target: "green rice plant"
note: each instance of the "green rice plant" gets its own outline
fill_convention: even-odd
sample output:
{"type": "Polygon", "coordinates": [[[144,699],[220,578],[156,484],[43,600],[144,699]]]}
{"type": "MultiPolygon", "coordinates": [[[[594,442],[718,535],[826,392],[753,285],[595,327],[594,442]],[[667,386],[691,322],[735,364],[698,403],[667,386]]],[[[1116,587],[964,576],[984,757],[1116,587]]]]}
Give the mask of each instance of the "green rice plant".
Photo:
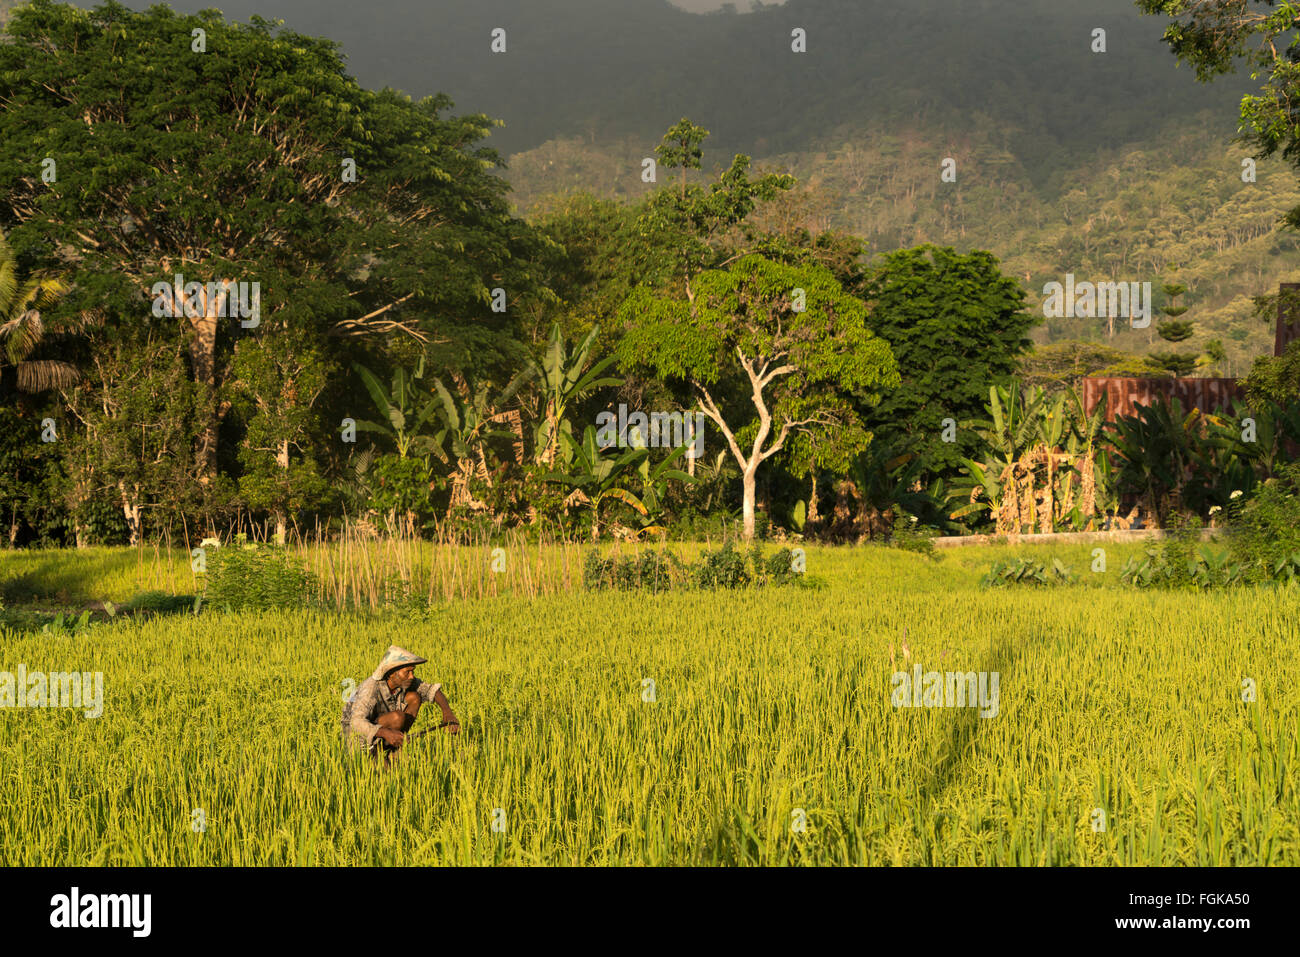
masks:
{"type": "MultiPolygon", "coordinates": [[[[498,593],[437,603],[426,618],[354,608],[130,618],[75,634],[20,632],[0,624],[0,670],[99,670],[105,678],[104,715],[92,720],[70,710],[0,707],[0,858],[13,865],[386,866],[418,864],[1278,866],[1299,864],[1300,666],[1292,647],[1300,594],[1291,590],[1134,590],[1110,578],[1091,589],[984,589],[979,578],[1007,549],[980,545],[939,564],[889,547],[807,548],[808,570],[828,580],[827,588],[717,589],[705,597],[693,589],[498,593]],[[342,691],[369,672],[389,642],[431,658],[418,673],[444,684],[464,727],[460,735],[414,738],[388,772],[344,752],[337,737],[342,691]],[[962,708],[894,707],[890,656],[905,632],[911,668],[1000,673],[999,709],[991,719],[962,708]]],[[[83,587],[104,595],[115,563],[99,562],[83,587]]],[[[476,546],[443,560],[467,569],[484,558],[476,546]]],[[[1089,554],[1061,548],[1063,565],[1089,554]]]]}

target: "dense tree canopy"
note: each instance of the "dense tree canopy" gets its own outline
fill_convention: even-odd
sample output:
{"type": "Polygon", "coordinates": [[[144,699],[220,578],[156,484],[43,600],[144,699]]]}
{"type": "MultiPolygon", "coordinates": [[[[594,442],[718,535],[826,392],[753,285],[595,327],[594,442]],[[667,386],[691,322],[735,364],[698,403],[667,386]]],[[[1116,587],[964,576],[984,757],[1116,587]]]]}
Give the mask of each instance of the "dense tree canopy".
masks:
{"type": "Polygon", "coordinates": [[[1001,274],[995,257],[978,251],[963,256],[950,248],[928,246],[889,253],[868,273],[860,293],[870,307],[868,326],[891,346],[903,378],[901,387],[888,393],[874,409],[865,410],[868,427],[897,447],[922,454],[927,473],[951,473],[964,457],[973,453],[976,437],[951,431],[945,442],[944,419],[960,422],[983,415],[990,385],[1005,385],[1017,371],[1020,359],[1030,344],[1026,334],[1036,321],[1023,307],[1024,292],[1014,280],[1001,274]]]}

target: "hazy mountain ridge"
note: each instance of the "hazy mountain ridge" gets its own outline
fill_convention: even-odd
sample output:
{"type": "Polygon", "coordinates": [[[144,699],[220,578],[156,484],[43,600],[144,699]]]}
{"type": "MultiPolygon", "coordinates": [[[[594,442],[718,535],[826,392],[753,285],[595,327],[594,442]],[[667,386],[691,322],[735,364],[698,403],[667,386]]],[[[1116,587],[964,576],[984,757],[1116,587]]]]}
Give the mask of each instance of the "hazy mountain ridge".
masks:
{"type": "MultiPolygon", "coordinates": [[[[444,90],[462,112],[483,112],[506,121],[490,142],[505,153],[520,152],[565,135],[654,138],[683,115],[709,117],[716,148],[760,154],[801,150],[842,123],[982,118],[1007,136],[1019,133],[1022,157],[1036,180],[1102,141],[1122,142],[1144,136],[1154,116],[1193,114],[1208,107],[1220,111],[1229,129],[1245,79],[1231,77],[1206,87],[1178,69],[1160,40],[1164,21],[1140,15],[1130,0],[1092,0],[1086,7],[1050,0],[796,0],[741,16],[689,14],[662,0],[504,0],[415,4],[375,2],[360,8],[349,0],[226,0],[221,7],[230,19],[247,20],[252,13],[286,20],[288,28],[341,41],[352,72],[367,86],[391,85],[417,97],[444,90]],[[791,30],[807,30],[808,53],[791,53],[791,30]],[[1090,52],[1093,28],[1107,29],[1107,53],[1090,52]],[[506,29],[506,53],[490,52],[491,30],[506,29]]],[[[195,12],[211,0],[181,0],[175,8],[195,12]]]]}

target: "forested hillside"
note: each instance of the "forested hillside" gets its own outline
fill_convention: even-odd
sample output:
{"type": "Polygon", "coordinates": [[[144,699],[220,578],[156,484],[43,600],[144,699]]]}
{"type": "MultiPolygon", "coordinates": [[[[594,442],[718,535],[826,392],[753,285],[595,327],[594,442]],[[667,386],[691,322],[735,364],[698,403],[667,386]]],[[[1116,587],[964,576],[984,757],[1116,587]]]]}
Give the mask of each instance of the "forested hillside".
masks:
{"type": "MultiPolygon", "coordinates": [[[[873,254],[927,242],[993,251],[1025,286],[1032,306],[1039,309],[1044,284],[1072,273],[1080,280],[1152,281],[1159,304],[1161,282],[1176,279],[1189,286],[1187,318],[1197,325],[1191,347],[1219,338],[1228,355],[1215,374],[1244,375],[1253,356],[1271,350],[1271,328],[1252,316],[1252,296],[1275,290],[1279,281],[1300,281],[1300,238],[1276,227],[1281,214],[1300,202],[1300,184],[1280,160],[1259,162],[1255,183],[1243,183],[1241,161],[1249,152],[1231,141],[1213,115],[1166,126],[1147,143],[1080,154],[1077,166],[1056,185],[1035,187],[1025,168],[978,131],[968,136],[911,126],[892,130],[843,129],[816,150],[757,158],[758,167],[792,172],[800,187],[754,215],[757,224],[843,230],[864,238],[873,254]],[[945,157],[957,160],[957,183],[941,183],[939,166],[945,157]]],[[[626,140],[609,148],[575,138],[557,140],[511,158],[508,175],[521,213],[544,212],[555,204],[546,194],[588,190],[605,197],[638,197],[653,187],[640,182],[641,143],[626,140]]],[[[1102,320],[1052,319],[1033,333],[1039,342],[1109,337],[1102,320]]],[[[1158,342],[1151,328],[1140,331],[1117,329],[1111,345],[1144,352],[1158,342]]],[[[705,169],[731,159],[705,143],[705,169]]],[[[691,117],[709,128],[708,117],[691,117]]]]}

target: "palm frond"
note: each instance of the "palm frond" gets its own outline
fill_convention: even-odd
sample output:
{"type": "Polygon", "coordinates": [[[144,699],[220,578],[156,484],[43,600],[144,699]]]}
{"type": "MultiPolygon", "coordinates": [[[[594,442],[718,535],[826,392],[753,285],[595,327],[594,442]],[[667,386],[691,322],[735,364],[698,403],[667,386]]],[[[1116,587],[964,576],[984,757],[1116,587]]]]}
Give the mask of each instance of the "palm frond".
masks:
{"type": "Polygon", "coordinates": [[[80,373],[72,364],[58,360],[32,360],[17,363],[19,390],[28,393],[36,393],[52,389],[69,389],[80,381],[80,373]]]}

